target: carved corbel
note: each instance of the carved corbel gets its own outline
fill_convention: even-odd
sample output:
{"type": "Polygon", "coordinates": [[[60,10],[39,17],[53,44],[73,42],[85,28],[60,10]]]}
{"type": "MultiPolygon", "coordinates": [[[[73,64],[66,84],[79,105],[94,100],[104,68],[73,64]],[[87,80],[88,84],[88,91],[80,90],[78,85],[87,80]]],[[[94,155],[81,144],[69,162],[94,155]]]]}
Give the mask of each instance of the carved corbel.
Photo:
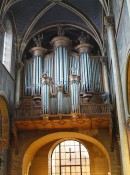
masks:
{"type": "Polygon", "coordinates": [[[21,61],[17,61],[16,64],[16,70],[18,71],[22,71],[24,66],[24,65],[21,61]]]}

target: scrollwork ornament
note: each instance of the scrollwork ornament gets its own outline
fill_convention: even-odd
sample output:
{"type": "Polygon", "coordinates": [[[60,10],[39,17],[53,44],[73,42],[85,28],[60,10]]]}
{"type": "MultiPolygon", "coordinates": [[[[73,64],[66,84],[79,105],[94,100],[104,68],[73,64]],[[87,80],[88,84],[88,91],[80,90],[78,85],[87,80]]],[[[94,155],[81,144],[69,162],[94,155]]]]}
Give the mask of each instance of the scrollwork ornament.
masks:
{"type": "Polygon", "coordinates": [[[1,138],[0,141],[0,146],[1,144],[3,148],[7,149],[9,146],[9,139],[7,139],[1,138]]]}

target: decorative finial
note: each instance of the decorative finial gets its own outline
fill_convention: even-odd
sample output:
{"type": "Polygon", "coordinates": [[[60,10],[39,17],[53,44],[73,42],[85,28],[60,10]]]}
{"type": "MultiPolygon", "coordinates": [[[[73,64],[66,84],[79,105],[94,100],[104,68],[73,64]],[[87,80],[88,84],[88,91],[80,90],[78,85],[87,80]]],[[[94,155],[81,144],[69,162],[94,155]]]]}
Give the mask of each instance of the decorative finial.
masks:
{"type": "Polygon", "coordinates": [[[42,77],[47,77],[48,73],[48,71],[46,70],[42,73],[42,77]]]}
{"type": "Polygon", "coordinates": [[[43,45],[41,44],[44,37],[43,38],[43,34],[40,36],[39,34],[37,37],[33,38],[34,44],[35,42],[36,47],[41,47],[43,45]]]}
{"type": "Polygon", "coordinates": [[[63,27],[60,25],[57,26],[58,32],[58,36],[64,36],[65,33],[63,27]]]}
{"type": "Polygon", "coordinates": [[[82,31],[80,37],[79,35],[78,39],[81,45],[82,44],[83,44],[89,41],[90,37],[88,33],[85,37],[85,33],[82,31]]]}

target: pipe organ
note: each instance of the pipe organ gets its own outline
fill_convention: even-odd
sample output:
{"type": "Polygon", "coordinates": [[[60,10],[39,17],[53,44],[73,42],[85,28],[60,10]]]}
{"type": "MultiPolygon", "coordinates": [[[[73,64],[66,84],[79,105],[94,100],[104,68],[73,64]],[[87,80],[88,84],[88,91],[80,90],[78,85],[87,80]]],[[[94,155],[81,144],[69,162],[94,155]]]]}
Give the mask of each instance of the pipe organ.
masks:
{"type": "Polygon", "coordinates": [[[69,113],[75,114],[80,113],[80,95],[91,93],[95,93],[93,92],[99,93],[103,92],[102,81],[102,70],[101,63],[99,57],[92,57],[90,53],[92,46],[88,43],[81,43],[74,48],[76,52],[71,52],[72,44],[70,39],[64,36],[58,36],[53,38],[50,43],[52,47],[53,52],[45,55],[47,51],[45,48],[39,47],[33,47],[31,50],[33,61],[29,61],[25,62],[24,75],[24,93],[28,96],[32,95],[34,96],[41,95],[42,103],[42,108],[43,114],[71,114],[69,113]]]}

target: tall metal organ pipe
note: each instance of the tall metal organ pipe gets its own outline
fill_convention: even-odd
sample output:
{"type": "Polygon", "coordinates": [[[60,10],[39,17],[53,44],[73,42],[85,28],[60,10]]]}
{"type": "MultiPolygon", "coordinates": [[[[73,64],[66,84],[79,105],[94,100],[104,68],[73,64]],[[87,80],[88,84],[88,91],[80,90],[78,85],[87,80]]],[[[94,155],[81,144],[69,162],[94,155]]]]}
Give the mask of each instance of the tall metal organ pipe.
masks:
{"type": "Polygon", "coordinates": [[[41,47],[34,47],[29,51],[32,53],[34,61],[33,66],[33,95],[40,95],[41,91],[41,87],[40,83],[41,85],[42,71],[42,59],[46,51],[46,49],[41,47]]]}
{"type": "Polygon", "coordinates": [[[70,75],[72,75],[74,70],[75,74],[75,75],[79,76],[80,75],[79,64],[79,55],[78,54],[73,52],[70,56],[70,75]]]}
{"type": "Polygon", "coordinates": [[[31,59],[27,59],[29,60],[25,60],[24,63],[24,95],[29,96],[33,95],[32,94],[33,80],[33,60],[31,59]]]}
{"type": "Polygon", "coordinates": [[[54,51],[54,62],[55,66],[54,64],[55,80],[55,86],[62,85],[63,85],[63,89],[64,93],[68,93],[69,91],[69,79],[68,81],[69,73],[69,67],[68,50],[68,45],[69,47],[71,43],[70,39],[64,36],[58,36],[54,38],[51,41],[51,45],[53,45],[54,51]]]}
{"type": "Polygon", "coordinates": [[[50,112],[50,89],[51,79],[49,76],[48,78],[46,74],[42,76],[41,85],[41,89],[42,103],[42,110],[43,114],[49,114],[50,112]]]}
{"type": "Polygon", "coordinates": [[[69,80],[70,78],[70,92],[71,106],[71,112],[72,114],[77,113],[81,112],[80,111],[80,107],[79,109],[80,104],[79,100],[80,90],[79,80],[79,76],[75,75],[70,75],[69,80]]]}
{"type": "Polygon", "coordinates": [[[80,70],[81,86],[81,92],[92,91],[92,62],[90,56],[90,51],[92,47],[92,45],[88,43],[82,43],[78,45],[78,47],[77,45],[75,49],[78,50],[80,57],[80,70]]]}
{"type": "Polygon", "coordinates": [[[63,86],[62,85],[58,85],[57,88],[57,98],[58,106],[57,104],[58,108],[57,111],[58,114],[62,114],[63,112],[63,86]]]}
{"type": "Polygon", "coordinates": [[[55,92],[54,80],[55,78],[54,71],[54,58],[53,53],[49,53],[51,54],[47,54],[44,59],[43,64],[43,72],[47,73],[47,74],[51,79],[52,77],[52,79],[51,93],[53,93],[55,92]]]}

